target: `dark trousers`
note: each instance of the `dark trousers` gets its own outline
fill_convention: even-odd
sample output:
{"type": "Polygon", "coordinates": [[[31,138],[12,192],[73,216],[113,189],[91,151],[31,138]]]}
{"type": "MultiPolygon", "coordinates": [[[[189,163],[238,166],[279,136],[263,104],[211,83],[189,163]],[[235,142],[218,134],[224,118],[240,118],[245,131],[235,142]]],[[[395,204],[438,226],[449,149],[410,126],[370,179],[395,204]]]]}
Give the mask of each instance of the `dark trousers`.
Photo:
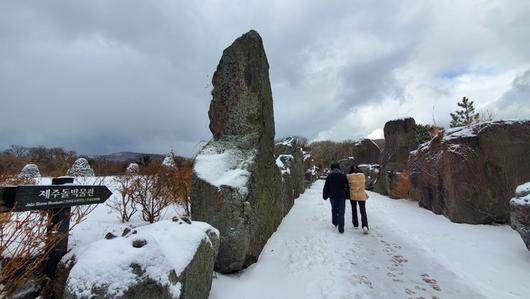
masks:
{"type": "Polygon", "coordinates": [[[358,227],[359,223],[358,222],[357,208],[357,204],[359,205],[359,209],[361,214],[361,221],[362,227],[368,227],[368,223],[366,211],[366,202],[364,201],[357,201],[351,200],[350,203],[351,203],[352,211],[352,222],[354,227],[358,227]]]}
{"type": "Polygon", "coordinates": [[[342,233],[344,232],[344,225],[345,203],[345,199],[330,199],[332,214],[332,224],[339,227],[338,228],[339,232],[342,233]]]}

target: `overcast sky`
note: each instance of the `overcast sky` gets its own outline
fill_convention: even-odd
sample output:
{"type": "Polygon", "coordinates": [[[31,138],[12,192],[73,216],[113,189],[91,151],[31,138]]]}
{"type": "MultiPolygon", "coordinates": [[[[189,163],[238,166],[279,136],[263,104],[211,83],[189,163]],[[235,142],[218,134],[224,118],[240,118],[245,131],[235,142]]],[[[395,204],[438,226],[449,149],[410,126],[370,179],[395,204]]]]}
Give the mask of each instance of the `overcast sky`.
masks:
{"type": "Polygon", "coordinates": [[[465,95],[474,101],[478,111],[491,111],[497,119],[530,119],[530,0],[426,1],[278,0],[256,1],[241,0],[165,1],[11,1],[1,0],[0,7],[0,149],[16,144],[31,146],[60,146],[87,154],[132,151],[166,153],[172,149],[178,154],[190,156],[210,137],[207,112],[211,98],[211,78],[224,48],[248,29],[256,29],[262,36],[269,61],[274,103],[277,136],[299,135],[314,139],[342,140],[381,136],[385,121],[412,115],[418,123],[434,123],[447,127],[450,112],[457,109],[456,103],[465,95]]]}

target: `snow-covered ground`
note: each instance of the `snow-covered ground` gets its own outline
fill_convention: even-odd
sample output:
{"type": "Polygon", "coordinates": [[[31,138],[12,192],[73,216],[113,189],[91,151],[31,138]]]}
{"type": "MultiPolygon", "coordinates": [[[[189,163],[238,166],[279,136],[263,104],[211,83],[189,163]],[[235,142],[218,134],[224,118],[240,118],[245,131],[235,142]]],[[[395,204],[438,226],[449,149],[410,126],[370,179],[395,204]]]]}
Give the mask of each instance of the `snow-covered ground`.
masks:
{"type": "MultiPolygon", "coordinates": [[[[309,298],[507,298],[530,298],[530,256],[518,234],[508,226],[472,225],[452,223],[444,217],[418,207],[416,202],[396,200],[370,192],[367,208],[371,231],[369,235],[364,235],[358,230],[354,230],[351,224],[351,210],[347,204],[345,233],[340,235],[330,223],[330,203],[321,199],[322,181],[318,181],[295,201],[295,205],[267,244],[257,264],[238,274],[228,275],[216,274],[210,295],[210,299],[309,298]]],[[[74,229],[69,239],[70,254],[74,254],[80,249],[104,238],[108,231],[120,236],[125,227],[139,227],[147,224],[137,213],[130,223],[123,224],[118,221],[118,214],[102,203],[80,224],[74,229]]],[[[164,213],[162,219],[168,219],[183,212],[179,207],[170,207],[164,213]]],[[[105,179],[105,183],[111,190],[115,187],[111,177],[105,179]]],[[[39,184],[49,184],[51,179],[41,177],[39,184]]],[[[92,184],[96,178],[89,178],[79,183],[92,184]]]]}
{"type": "Polygon", "coordinates": [[[258,263],[239,274],[227,275],[217,274],[212,287],[210,299],[265,298],[519,298],[530,298],[530,256],[518,234],[508,226],[495,226],[454,224],[445,218],[418,207],[416,202],[396,200],[371,192],[367,207],[371,230],[369,235],[364,235],[358,230],[354,230],[351,224],[351,211],[347,204],[346,231],[341,236],[331,224],[329,202],[321,199],[322,181],[318,181],[300,197],[264,249],[258,263]]]}
{"type": "MultiPolygon", "coordinates": [[[[79,249],[94,242],[104,239],[105,235],[110,232],[120,237],[125,228],[135,228],[150,224],[141,218],[141,211],[139,211],[132,217],[130,222],[126,223],[121,223],[119,219],[119,213],[111,209],[106,203],[110,203],[110,201],[115,200],[120,196],[113,176],[107,177],[79,177],[75,179],[75,184],[86,185],[96,184],[94,185],[105,184],[114,194],[103,204],[97,205],[84,221],[76,225],[72,231],[68,241],[69,252],[67,257],[76,254],[79,249]]],[[[183,208],[177,205],[171,205],[162,211],[160,220],[168,220],[175,216],[180,216],[185,214],[183,208]]],[[[37,180],[37,184],[42,185],[51,185],[51,177],[42,177],[37,180]]]]}

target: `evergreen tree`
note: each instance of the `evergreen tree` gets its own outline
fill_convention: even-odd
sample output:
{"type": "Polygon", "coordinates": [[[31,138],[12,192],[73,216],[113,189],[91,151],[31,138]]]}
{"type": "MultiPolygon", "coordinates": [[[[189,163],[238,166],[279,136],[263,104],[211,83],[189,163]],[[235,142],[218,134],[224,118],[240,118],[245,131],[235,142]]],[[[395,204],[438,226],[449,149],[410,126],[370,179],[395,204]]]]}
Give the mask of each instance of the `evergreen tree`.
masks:
{"type": "Polygon", "coordinates": [[[462,102],[457,103],[458,106],[462,108],[462,110],[458,110],[454,113],[450,113],[452,119],[450,123],[450,127],[468,126],[477,121],[481,118],[479,113],[475,113],[474,102],[463,96],[462,102]]]}
{"type": "Polygon", "coordinates": [[[418,144],[422,144],[423,143],[431,140],[431,137],[429,131],[432,127],[431,125],[425,124],[427,125],[420,124],[416,124],[415,133],[416,131],[416,138],[418,142],[418,144]]]}

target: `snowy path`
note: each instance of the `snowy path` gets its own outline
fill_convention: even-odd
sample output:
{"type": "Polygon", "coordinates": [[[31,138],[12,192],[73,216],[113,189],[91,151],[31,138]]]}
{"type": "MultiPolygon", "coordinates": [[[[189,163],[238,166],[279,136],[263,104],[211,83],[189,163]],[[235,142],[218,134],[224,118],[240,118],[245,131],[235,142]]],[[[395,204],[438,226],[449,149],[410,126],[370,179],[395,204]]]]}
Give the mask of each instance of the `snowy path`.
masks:
{"type": "Polygon", "coordinates": [[[516,233],[505,227],[459,225],[451,223],[444,218],[417,207],[415,202],[395,201],[371,192],[367,207],[371,231],[369,235],[364,235],[358,230],[354,230],[351,224],[351,211],[348,204],[346,215],[346,232],[341,236],[331,224],[329,202],[321,200],[322,181],[318,181],[297,200],[294,207],[265,247],[258,263],[241,273],[234,275],[217,275],[212,287],[210,299],[266,298],[530,298],[530,289],[525,280],[530,276],[530,256],[518,242],[516,233]],[[474,239],[477,233],[502,242],[501,247],[512,246],[516,249],[501,256],[479,256],[492,249],[492,254],[498,254],[497,249],[467,246],[485,238],[474,239]],[[471,256],[476,252],[485,265],[494,259],[504,263],[491,273],[480,273],[490,269],[476,264],[477,258],[471,256]],[[448,238],[454,228],[463,233],[448,238]]]}

